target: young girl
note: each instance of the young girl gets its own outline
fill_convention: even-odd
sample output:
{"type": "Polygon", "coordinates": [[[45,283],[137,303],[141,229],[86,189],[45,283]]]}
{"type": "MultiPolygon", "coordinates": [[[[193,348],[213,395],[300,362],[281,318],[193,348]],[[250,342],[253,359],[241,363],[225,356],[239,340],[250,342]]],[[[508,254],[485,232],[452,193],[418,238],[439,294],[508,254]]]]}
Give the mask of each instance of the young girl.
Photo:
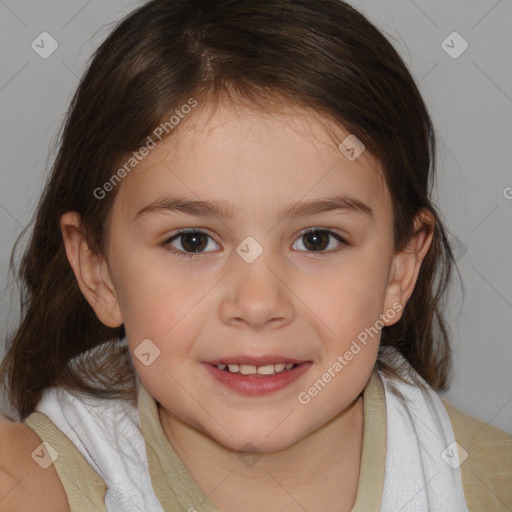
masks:
{"type": "Polygon", "coordinates": [[[454,262],[440,216],[430,199],[435,167],[435,135],[429,116],[412,76],[386,38],[358,12],[340,0],[151,0],[123,20],[97,51],[73,99],[56,162],[37,211],[32,237],[21,264],[22,322],[10,338],[1,373],[10,399],[22,421],[2,423],[0,510],[249,512],[260,511],[503,511],[512,509],[512,436],[452,407],[437,395],[448,386],[451,355],[442,305],[454,262]]]}

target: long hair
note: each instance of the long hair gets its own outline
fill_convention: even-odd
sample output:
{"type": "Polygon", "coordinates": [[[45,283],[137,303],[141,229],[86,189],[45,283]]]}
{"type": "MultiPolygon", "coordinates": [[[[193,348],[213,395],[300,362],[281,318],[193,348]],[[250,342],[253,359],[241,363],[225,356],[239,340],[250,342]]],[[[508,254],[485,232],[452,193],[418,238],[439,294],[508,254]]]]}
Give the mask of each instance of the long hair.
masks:
{"type": "MultiPolygon", "coordinates": [[[[358,11],[339,0],[152,0],[122,19],[94,54],[74,96],[59,138],[58,152],[33,219],[34,227],[18,269],[15,265],[16,242],[11,257],[11,270],[16,274],[21,290],[21,318],[19,326],[6,338],[7,353],[0,368],[0,378],[7,386],[8,398],[22,420],[33,411],[45,388],[57,385],[105,398],[122,397],[133,400],[135,391],[134,370],[127,347],[115,343],[125,336],[124,326],[109,328],[101,323],[82,294],[66,256],[58,219],[71,210],[80,213],[90,246],[104,256],[108,242],[105,224],[119,186],[99,199],[97,190],[105,185],[123,162],[143,145],[159,125],[193,97],[198,103],[223,98],[240,98],[264,109],[278,98],[292,105],[313,110],[356,135],[380,162],[393,202],[395,251],[403,249],[413,233],[415,216],[423,207],[432,212],[436,221],[431,245],[421,268],[416,286],[399,322],[382,330],[381,346],[394,346],[435,390],[445,389],[452,366],[448,330],[443,315],[443,302],[455,261],[439,213],[430,199],[435,175],[435,134],[426,106],[408,69],[388,39],[358,11]],[[88,356],[90,349],[100,350],[101,355],[88,356]]],[[[396,370],[378,358],[379,368],[392,374],[396,370]]],[[[171,137],[186,121],[165,135],[171,137]]]]}

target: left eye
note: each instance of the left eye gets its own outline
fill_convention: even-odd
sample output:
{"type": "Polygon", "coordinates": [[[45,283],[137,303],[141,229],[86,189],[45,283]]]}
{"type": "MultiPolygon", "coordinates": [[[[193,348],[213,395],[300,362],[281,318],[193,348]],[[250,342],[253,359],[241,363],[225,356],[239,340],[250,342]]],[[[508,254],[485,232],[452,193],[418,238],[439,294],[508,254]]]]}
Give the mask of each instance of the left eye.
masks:
{"type": "Polygon", "coordinates": [[[333,231],[316,228],[305,231],[298,239],[299,241],[303,240],[305,241],[304,246],[308,252],[326,252],[326,250],[330,245],[330,241],[333,239],[337,240],[341,245],[347,245],[346,241],[339,235],[333,231]]]}
{"type": "Polygon", "coordinates": [[[211,252],[204,249],[208,246],[208,239],[212,240],[213,244],[217,245],[209,235],[201,231],[195,230],[185,231],[187,230],[177,231],[177,233],[166,241],[164,245],[170,244],[172,246],[180,253],[184,256],[194,256],[194,254],[187,254],[188,252],[192,253],[211,252]],[[180,244],[183,251],[172,244],[175,241],[179,240],[181,238],[180,244]]]}

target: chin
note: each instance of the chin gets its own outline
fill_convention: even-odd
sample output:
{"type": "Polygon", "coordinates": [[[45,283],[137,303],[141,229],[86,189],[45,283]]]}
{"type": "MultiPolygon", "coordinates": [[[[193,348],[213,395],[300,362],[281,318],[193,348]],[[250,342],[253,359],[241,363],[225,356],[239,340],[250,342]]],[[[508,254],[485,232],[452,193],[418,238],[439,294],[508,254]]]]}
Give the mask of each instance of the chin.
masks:
{"type": "Polygon", "coordinates": [[[291,446],[301,439],[301,435],[296,432],[291,432],[282,426],[267,429],[260,426],[252,429],[242,428],[233,425],[226,429],[229,433],[223,431],[213,435],[209,434],[216,442],[236,452],[245,452],[268,453],[281,451],[291,446]]]}

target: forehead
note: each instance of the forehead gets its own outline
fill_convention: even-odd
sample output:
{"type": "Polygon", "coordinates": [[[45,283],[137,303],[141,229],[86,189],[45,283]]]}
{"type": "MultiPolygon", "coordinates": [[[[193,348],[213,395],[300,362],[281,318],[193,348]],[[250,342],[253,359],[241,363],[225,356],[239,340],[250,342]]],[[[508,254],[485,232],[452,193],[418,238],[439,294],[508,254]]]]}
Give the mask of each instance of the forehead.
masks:
{"type": "Polygon", "coordinates": [[[273,208],[296,201],[320,198],[334,193],[354,196],[366,203],[372,203],[372,209],[390,209],[390,200],[379,163],[367,150],[353,160],[338,148],[346,139],[345,148],[357,139],[341,126],[304,109],[290,107],[283,111],[269,112],[246,106],[220,103],[213,107],[199,105],[176,132],[159,142],[122,182],[116,202],[126,216],[143,207],[147,202],[166,195],[186,197],[202,200],[227,200],[234,204],[241,215],[267,212],[273,208]]]}

